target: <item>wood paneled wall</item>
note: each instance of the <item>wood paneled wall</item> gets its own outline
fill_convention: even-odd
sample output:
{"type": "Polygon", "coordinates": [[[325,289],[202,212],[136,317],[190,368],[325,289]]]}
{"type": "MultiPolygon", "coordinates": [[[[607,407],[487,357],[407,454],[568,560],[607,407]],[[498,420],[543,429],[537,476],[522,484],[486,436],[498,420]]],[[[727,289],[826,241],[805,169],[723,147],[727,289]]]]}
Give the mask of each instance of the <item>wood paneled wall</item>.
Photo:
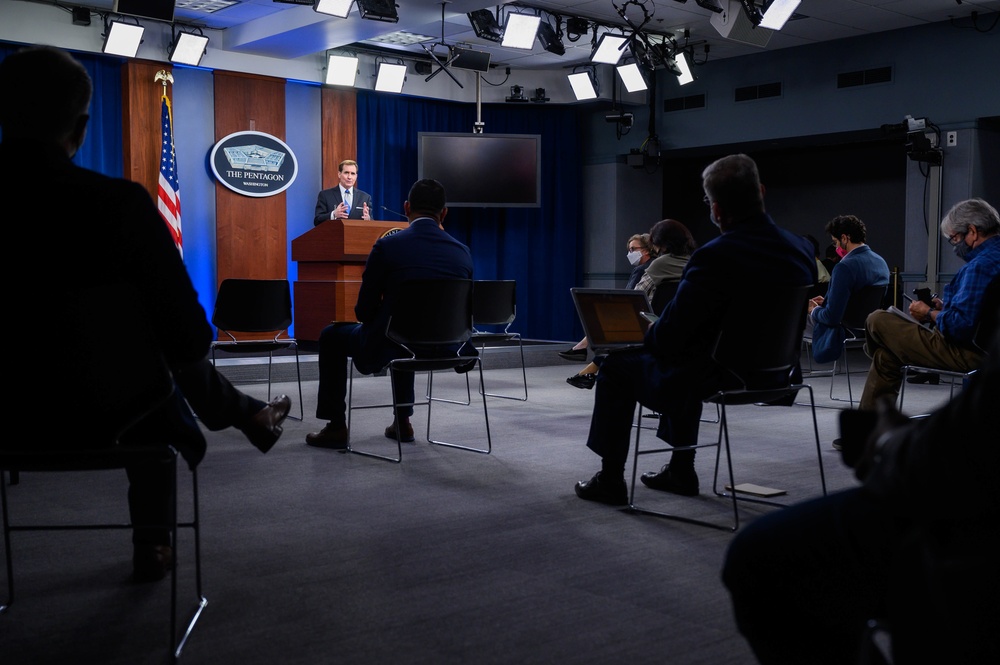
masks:
{"type": "Polygon", "coordinates": [[[338,171],[337,166],[340,161],[347,159],[357,160],[357,110],[356,93],[354,89],[323,88],[321,100],[322,116],[322,185],[324,189],[335,187],[338,183],[338,171]]]}
{"type": "MultiPolygon", "coordinates": [[[[227,278],[286,278],[287,274],[286,192],[267,197],[251,197],[236,193],[217,181],[216,195],[217,278],[219,282],[227,278]]],[[[281,79],[228,72],[216,71],[214,75],[215,127],[216,142],[237,131],[257,131],[269,134],[285,141],[285,81],[281,79]]]]}
{"type": "MultiPolygon", "coordinates": [[[[122,68],[123,160],[123,177],[143,185],[155,200],[157,196],[157,187],[159,171],[160,145],[159,141],[161,102],[163,91],[162,83],[155,81],[155,73],[161,70],[172,71],[162,63],[130,59],[122,68]]],[[[173,97],[168,87],[168,96],[173,97]]]]}

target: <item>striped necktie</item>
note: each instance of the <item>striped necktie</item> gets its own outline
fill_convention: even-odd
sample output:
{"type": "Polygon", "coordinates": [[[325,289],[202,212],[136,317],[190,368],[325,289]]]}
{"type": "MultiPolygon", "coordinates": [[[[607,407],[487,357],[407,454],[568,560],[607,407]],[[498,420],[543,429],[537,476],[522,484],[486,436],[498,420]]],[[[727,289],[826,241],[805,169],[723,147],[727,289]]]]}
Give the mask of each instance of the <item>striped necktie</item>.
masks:
{"type": "Polygon", "coordinates": [[[343,199],[346,207],[346,211],[349,216],[351,209],[352,205],[351,200],[351,190],[347,189],[349,190],[344,190],[344,194],[343,199]]]}

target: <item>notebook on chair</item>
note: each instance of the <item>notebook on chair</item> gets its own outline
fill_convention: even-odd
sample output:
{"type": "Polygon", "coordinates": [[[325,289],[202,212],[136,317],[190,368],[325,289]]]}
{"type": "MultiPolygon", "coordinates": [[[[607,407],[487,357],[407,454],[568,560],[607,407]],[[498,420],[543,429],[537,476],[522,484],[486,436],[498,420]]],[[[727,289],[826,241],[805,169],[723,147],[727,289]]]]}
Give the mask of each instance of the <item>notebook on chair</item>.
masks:
{"type": "Polygon", "coordinates": [[[652,307],[644,291],[633,289],[609,289],[573,287],[571,294],[590,347],[596,353],[603,353],[623,347],[643,344],[644,336],[650,322],[643,315],[652,312],[652,307]]]}

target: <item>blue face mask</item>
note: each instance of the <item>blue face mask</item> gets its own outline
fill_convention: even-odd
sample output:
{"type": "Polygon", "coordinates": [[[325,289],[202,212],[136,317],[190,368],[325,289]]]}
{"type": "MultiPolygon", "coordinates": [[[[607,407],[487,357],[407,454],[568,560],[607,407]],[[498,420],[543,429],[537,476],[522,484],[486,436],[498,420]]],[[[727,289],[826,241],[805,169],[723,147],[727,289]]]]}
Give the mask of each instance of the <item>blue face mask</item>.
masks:
{"type": "Polygon", "coordinates": [[[951,247],[956,256],[964,261],[968,262],[967,254],[971,249],[965,242],[965,237],[963,236],[961,240],[956,244],[951,247]]]}

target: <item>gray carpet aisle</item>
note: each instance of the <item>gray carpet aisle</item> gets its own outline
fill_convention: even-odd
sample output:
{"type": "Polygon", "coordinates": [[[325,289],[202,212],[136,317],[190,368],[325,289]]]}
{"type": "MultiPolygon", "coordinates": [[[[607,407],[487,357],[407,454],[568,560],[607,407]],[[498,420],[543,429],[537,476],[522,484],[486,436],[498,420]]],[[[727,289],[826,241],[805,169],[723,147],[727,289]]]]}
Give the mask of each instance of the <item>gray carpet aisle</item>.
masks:
{"type": "MultiPolygon", "coordinates": [[[[200,468],[204,589],[209,603],[180,661],[192,664],[289,664],[642,663],[749,665],[755,661],[735,629],[719,570],[731,533],[640,515],[577,500],[572,485],[599,469],[599,459],[584,446],[594,394],[564,383],[581,365],[560,360],[553,345],[532,351],[528,402],[488,399],[494,453],[488,455],[430,445],[423,440],[426,409],[414,415],[417,443],[404,445],[402,464],[306,447],[303,436],[321,426],[314,418],[316,383],[311,375],[304,383],[306,421],[288,420],[282,440],[263,456],[234,431],[211,434],[209,454],[200,468]]],[[[0,660],[4,665],[56,663],[160,663],[166,652],[169,583],[128,586],[131,549],[126,532],[14,533],[17,599],[0,623],[0,660]]],[[[820,494],[809,408],[747,406],[730,412],[737,480],[786,489],[791,501],[820,494]]],[[[24,476],[11,488],[12,516],[85,518],[126,511],[123,473],[24,476]]],[[[640,489],[641,503],[722,521],[732,517],[728,502],[711,494],[712,450],[698,454],[702,496],[687,499],[640,489]]],[[[449,439],[485,441],[481,405],[474,391],[472,406],[433,405],[435,431],[449,439]]],[[[837,408],[817,410],[829,490],[851,486],[855,482],[829,443],[837,434],[837,408]]],[[[381,434],[389,419],[388,410],[355,411],[354,443],[390,452],[395,446],[381,434]]],[[[906,404],[918,412],[948,399],[947,387],[909,386],[906,404]]],[[[356,400],[374,403],[389,399],[387,378],[366,376],[356,381],[356,400]]],[[[185,612],[191,596],[190,534],[182,534],[179,545],[181,598],[185,612]]],[[[516,391],[521,370],[503,367],[486,373],[490,391],[516,391]]],[[[435,395],[465,397],[464,378],[449,372],[436,376],[435,395]]],[[[828,378],[813,378],[818,403],[830,406],[828,378]]],[[[745,522],[773,508],[741,505],[745,522]]],[[[249,393],[266,397],[266,384],[243,383],[249,393]]],[[[644,457],[639,472],[657,468],[662,460],[644,457]]],[[[282,378],[278,390],[296,396],[296,385],[282,378]]],[[[715,438],[717,425],[705,423],[702,438],[715,438]]],[[[836,390],[846,392],[845,376],[839,375],[836,390]]],[[[864,383],[861,374],[852,377],[856,392],[864,383]]]]}

